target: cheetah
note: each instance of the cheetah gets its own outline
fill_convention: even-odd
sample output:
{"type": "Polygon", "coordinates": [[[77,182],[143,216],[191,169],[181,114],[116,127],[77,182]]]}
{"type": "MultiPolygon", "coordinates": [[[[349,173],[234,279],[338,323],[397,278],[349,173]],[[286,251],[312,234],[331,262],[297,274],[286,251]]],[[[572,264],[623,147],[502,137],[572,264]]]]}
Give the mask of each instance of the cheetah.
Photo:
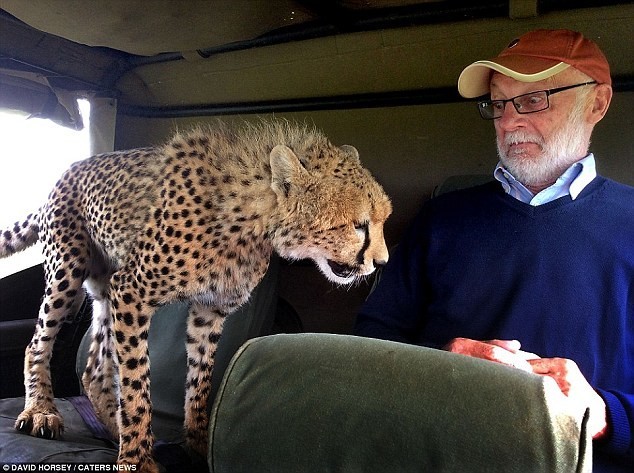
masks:
{"type": "Polygon", "coordinates": [[[345,285],[363,279],[389,259],[382,228],[392,209],[388,196],[360,161],[358,151],[350,145],[335,146],[317,128],[276,120],[234,126],[220,122],[180,133],[161,146],[102,154],[73,164],[60,178],[41,209],[0,234],[0,258],[18,252],[40,240],[43,244],[46,287],[33,337],[25,352],[25,406],[14,427],[33,436],[57,439],[63,433],[63,420],[54,403],[49,364],[54,341],[62,323],[88,292],[94,306],[89,357],[81,382],[98,415],[119,442],[118,464],[136,464],[138,471],[157,472],[157,465],[152,458],[151,402],[147,338],[151,317],[158,307],[177,300],[189,302],[186,345],[188,359],[184,427],[187,446],[205,456],[208,423],[207,406],[215,353],[225,318],[248,300],[250,293],[265,274],[272,251],[289,260],[312,259],[328,280],[345,285]]]}

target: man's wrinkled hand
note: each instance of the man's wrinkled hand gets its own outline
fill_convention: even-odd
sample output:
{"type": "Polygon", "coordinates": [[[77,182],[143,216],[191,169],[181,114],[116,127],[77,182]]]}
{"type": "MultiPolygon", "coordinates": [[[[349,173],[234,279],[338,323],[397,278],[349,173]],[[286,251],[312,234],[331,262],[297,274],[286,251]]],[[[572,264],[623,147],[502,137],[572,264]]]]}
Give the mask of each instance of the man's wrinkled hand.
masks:
{"type": "Polygon", "coordinates": [[[496,362],[511,366],[529,372],[533,372],[533,369],[528,360],[538,359],[539,357],[532,353],[522,351],[520,342],[516,340],[496,340],[480,341],[464,338],[455,338],[448,343],[443,349],[452,352],[496,362]]]}
{"type": "Polygon", "coordinates": [[[594,439],[598,438],[605,434],[607,429],[606,406],[602,398],[587,381],[574,361],[562,358],[542,358],[528,361],[534,373],[550,377],[554,379],[562,392],[566,396],[573,401],[590,408],[590,416],[588,422],[588,429],[594,439]]]}
{"type": "Polygon", "coordinates": [[[588,430],[595,439],[605,435],[607,428],[606,405],[602,398],[587,381],[574,361],[562,358],[541,358],[533,353],[522,351],[520,342],[516,340],[496,340],[480,341],[464,338],[454,338],[443,348],[448,351],[500,363],[520,369],[524,371],[550,377],[556,382],[561,392],[572,401],[582,406],[590,408],[590,416],[588,422],[588,430]]]}

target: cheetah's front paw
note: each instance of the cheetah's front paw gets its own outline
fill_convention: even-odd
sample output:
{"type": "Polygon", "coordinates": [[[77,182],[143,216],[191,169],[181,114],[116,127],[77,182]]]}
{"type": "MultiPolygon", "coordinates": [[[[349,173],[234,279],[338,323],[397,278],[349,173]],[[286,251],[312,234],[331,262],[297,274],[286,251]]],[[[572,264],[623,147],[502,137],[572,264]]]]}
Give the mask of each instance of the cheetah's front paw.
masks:
{"type": "Polygon", "coordinates": [[[60,414],[55,410],[40,412],[33,409],[27,409],[20,414],[17,419],[14,426],[16,430],[23,432],[35,437],[50,439],[60,439],[64,429],[63,420],[60,414]]]}

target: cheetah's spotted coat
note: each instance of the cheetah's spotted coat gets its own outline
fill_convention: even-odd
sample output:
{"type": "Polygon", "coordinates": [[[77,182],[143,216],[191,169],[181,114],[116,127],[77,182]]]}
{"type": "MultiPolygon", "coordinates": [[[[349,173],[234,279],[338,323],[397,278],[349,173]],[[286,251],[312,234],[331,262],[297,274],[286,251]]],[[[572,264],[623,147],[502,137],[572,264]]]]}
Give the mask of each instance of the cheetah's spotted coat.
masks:
{"type": "Polygon", "coordinates": [[[354,147],[335,147],[318,131],[282,122],[267,122],[258,126],[201,128],[175,137],[164,146],[104,154],[73,164],[53,189],[47,202],[34,214],[0,234],[0,258],[19,251],[39,240],[44,244],[46,289],[33,339],[26,350],[25,364],[26,408],[17,419],[16,428],[36,436],[59,438],[64,424],[54,404],[49,367],[52,346],[62,321],[71,314],[83,294],[82,284],[93,298],[92,344],[82,384],[101,419],[120,438],[119,463],[137,463],[143,471],[157,471],[151,453],[153,445],[147,340],[150,318],[157,307],[175,300],[191,300],[187,332],[188,371],[185,406],[185,428],[188,445],[205,455],[208,419],[206,409],[215,352],[225,317],[242,305],[265,273],[272,250],[286,258],[311,258],[331,281],[344,284],[369,274],[388,259],[382,228],[392,206],[381,187],[361,165],[354,147]]]}

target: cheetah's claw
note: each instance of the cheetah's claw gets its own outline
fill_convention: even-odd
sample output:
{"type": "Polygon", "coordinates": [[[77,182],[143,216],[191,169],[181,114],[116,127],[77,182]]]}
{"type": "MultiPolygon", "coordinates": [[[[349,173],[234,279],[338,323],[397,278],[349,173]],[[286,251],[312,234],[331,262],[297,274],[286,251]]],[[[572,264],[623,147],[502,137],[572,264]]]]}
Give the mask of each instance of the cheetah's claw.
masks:
{"type": "Polygon", "coordinates": [[[39,419],[34,427],[34,422],[32,418],[27,420],[20,420],[16,421],[15,428],[18,431],[38,438],[49,439],[51,440],[60,439],[64,430],[63,424],[54,422],[49,426],[45,419],[39,419]]]}

